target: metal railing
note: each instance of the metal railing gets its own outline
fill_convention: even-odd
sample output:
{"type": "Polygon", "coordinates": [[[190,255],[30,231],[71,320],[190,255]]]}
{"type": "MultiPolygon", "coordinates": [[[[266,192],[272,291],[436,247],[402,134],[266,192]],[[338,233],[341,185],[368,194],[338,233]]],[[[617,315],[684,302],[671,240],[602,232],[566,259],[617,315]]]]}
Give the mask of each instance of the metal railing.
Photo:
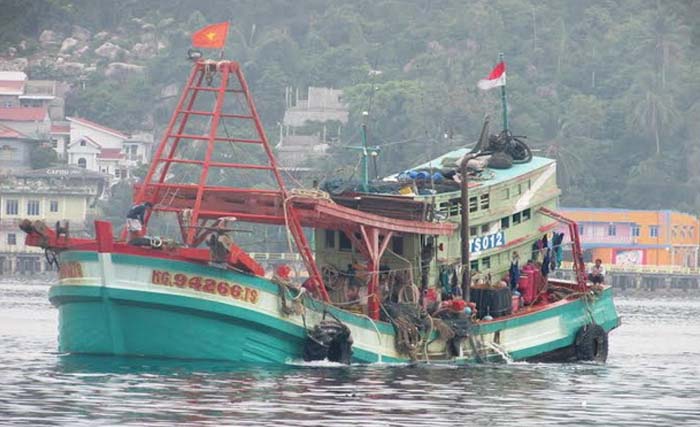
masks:
{"type": "MultiPolygon", "coordinates": [[[[627,265],[605,264],[604,267],[608,273],[627,273],[650,274],[667,274],[690,275],[700,275],[700,268],[696,267],[689,267],[673,265],[627,265]]],[[[572,264],[570,261],[562,262],[562,269],[572,269],[572,264]]]]}

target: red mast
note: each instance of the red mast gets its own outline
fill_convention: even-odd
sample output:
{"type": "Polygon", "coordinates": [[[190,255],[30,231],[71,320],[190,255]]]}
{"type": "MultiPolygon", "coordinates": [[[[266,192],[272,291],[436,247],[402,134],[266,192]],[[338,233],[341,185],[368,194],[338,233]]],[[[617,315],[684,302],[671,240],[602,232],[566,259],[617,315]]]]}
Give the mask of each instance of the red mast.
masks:
{"type": "MultiPolygon", "coordinates": [[[[286,203],[289,197],[239,64],[233,61],[198,60],[195,64],[162,139],[154,155],[148,172],[135,197],[136,202],[151,201],[155,211],[173,212],[177,214],[183,241],[187,246],[196,247],[205,240],[212,226],[206,221],[217,221],[227,216],[253,222],[286,224],[302,257],[311,277],[317,285],[324,300],[328,301],[327,293],[296,211],[291,203],[286,203]],[[250,171],[267,172],[267,178],[273,189],[253,188],[250,181],[240,185],[221,181],[220,176],[243,178],[250,171]],[[229,155],[214,157],[218,147],[229,146],[229,155]],[[194,148],[201,152],[202,147],[204,151],[203,158],[192,158],[194,148]],[[240,201],[241,210],[231,209],[232,202],[240,201]],[[227,201],[225,210],[217,201],[227,201]],[[194,175],[195,179],[185,180],[185,175],[194,175]],[[256,146],[260,149],[258,154],[251,148],[256,146]]],[[[146,225],[150,218],[150,211],[145,219],[146,225]]]]}

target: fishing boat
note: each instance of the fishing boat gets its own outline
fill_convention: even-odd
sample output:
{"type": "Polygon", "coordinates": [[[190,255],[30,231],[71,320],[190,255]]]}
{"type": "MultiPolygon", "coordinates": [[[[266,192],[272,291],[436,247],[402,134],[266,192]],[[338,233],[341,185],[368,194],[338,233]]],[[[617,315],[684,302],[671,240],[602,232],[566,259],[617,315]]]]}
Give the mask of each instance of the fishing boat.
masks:
{"type": "Polygon", "coordinates": [[[239,62],[194,59],[192,70],[143,181],[134,190],[134,203],[150,202],[141,233],[131,233],[106,221],[95,221],[95,239],[73,237],[64,223],[51,227],[39,221],[23,221],[27,244],[42,247],[58,267],[58,282],[50,288],[49,298],[59,313],[58,351],[67,353],[280,363],[324,359],[344,363],[405,362],[464,363],[505,360],[606,360],[609,332],[620,324],[610,286],[587,283],[576,225],[556,212],[558,193],[555,160],[532,156],[507,168],[491,167],[482,160],[498,157],[495,149],[487,156],[488,138],[483,130],[477,149],[462,148],[409,171],[353,188],[335,186],[332,190],[287,188],[272,152],[239,62]],[[286,229],[309,275],[302,283],[283,265],[271,274],[237,243],[234,223],[274,225],[286,229]],[[541,242],[559,226],[568,230],[574,266],[573,280],[556,279],[542,271],[557,249],[541,242]],[[156,219],[177,224],[177,239],[154,235],[156,219]],[[508,271],[519,276],[513,289],[508,271]],[[444,174],[424,176],[440,168],[444,174]],[[526,265],[526,258],[540,263],[526,265]]]}

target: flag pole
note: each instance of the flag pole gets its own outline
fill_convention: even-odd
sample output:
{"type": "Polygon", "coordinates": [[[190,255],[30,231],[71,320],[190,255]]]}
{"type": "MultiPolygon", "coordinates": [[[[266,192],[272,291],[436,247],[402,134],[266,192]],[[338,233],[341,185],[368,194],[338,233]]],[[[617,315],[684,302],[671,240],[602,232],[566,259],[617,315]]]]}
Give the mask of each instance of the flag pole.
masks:
{"type": "MultiPolygon", "coordinates": [[[[504,81],[504,85],[501,88],[501,100],[502,104],[503,122],[504,131],[508,131],[509,127],[508,120],[507,101],[506,92],[506,85],[504,81]]],[[[503,63],[504,59],[504,54],[499,52],[499,63],[503,63]]]]}

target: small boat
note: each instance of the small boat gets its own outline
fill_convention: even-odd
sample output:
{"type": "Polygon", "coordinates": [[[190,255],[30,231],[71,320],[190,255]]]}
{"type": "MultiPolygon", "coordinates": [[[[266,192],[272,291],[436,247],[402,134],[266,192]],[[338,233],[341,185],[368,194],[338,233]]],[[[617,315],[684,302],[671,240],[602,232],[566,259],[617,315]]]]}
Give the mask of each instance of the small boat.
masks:
{"type": "Polygon", "coordinates": [[[116,230],[110,222],[95,221],[95,239],[71,237],[68,227],[24,220],[27,244],[41,247],[58,266],[58,282],[50,288],[49,299],[59,312],[59,351],[66,353],[219,360],[272,363],[324,359],[344,363],[405,362],[463,363],[510,360],[606,360],[609,332],[620,324],[610,286],[586,282],[576,224],[555,212],[559,193],[554,160],[533,156],[504,169],[483,165],[486,140],[483,130],[479,153],[460,148],[414,170],[357,188],[291,189],[285,184],[259,118],[240,65],[234,61],[197,59],[143,182],[134,189],[135,203],[150,202],[141,233],[116,230]],[[234,223],[274,225],[285,228],[309,274],[302,284],[283,264],[271,275],[236,243],[234,223]],[[574,280],[556,279],[546,272],[560,247],[543,241],[561,224],[569,231],[574,264],[574,280]],[[178,239],[156,236],[156,219],[180,229],[178,239]],[[541,263],[517,264],[517,258],[541,263]],[[446,173],[425,175],[439,168],[446,173]],[[308,242],[311,230],[315,248],[308,242]]]}

